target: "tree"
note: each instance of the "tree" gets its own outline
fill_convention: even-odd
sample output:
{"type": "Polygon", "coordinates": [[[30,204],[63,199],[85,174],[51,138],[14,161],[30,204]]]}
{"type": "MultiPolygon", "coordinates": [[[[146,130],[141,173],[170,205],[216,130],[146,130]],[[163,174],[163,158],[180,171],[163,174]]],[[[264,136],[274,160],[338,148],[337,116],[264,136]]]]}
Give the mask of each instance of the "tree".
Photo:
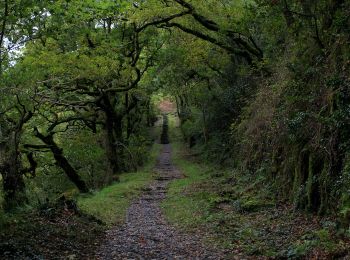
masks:
{"type": "Polygon", "coordinates": [[[36,12],[42,12],[41,5],[34,6],[33,2],[29,1],[25,4],[20,6],[15,3],[5,0],[1,6],[2,17],[0,31],[0,85],[2,92],[0,110],[0,170],[3,180],[3,187],[5,195],[5,208],[10,209],[25,202],[26,198],[24,192],[25,186],[23,178],[23,174],[28,171],[33,171],[35,167],[35,163],[31,160],[32,155],[28,154],[29,158],[32,163],[31,167],[28,169],[22,167],[21,158],[19,147],[24,126],[33,117],[35,110],[35,106],[28,101],[35,96],[34,88],[28,88],[26,81],[30,82],[30,77],[33,76],[33,72],[24,71],[18,74],[18,68],[13,68],[12,64],[16,62],[16,51],[27,41],[35,36],[35,28],[40,22],[40,15],[36,12]]]}
{"type": "MultiPolygon", "coordinates": [[[[69,122],[80,122],[95,132],[101,129],[97,125],[102,126],[105,150],[108,163],[108,168],[105,178],[105,183],[109,183],[113,180],[118,180],[118,174],[121,170],[121,163],[118,158],[125,146],[117,146],[123,142],[124,127],[123,120],[140,102],[134,97],[129,101],[129,95],[124,94],[137,87],[144,74],[152,64],[155,54],[160,47],[150,45],[147,36],[141,39],[133,24],[128,24],[123,21],[122,8],[117,10],[115,5],[96,5],[92,3],[77,3],[71,3],[64,7],[63,12],[56,12],[61,8],[60,3],[52,5],[52,14],[48,20],[46,30],[50,32],[52,28],[59,28],[58,23],[64,22],[65,26],[62,30],[59,38],[49,33],[44,35],[45,40],[39,40],[28,46],[24,62],[35,71],[43,71],[43,78],[38,80],[40,94],[35,102],[43,104],[42,109],[38,114],[44,120],[45,124],[50,124],[45,134],[35,129],[35,135],[47,145],[43,149],[50,147],[55,157],[59,148],[52,138],[57,131],[62,132],[62,127],[70,128],[69,122]],[[71,13],[78,8],[80,12],[78,18],[71,13]],[[99,10],[98,14],[91,14],[90,8],[99,10]],[[69,38],[73,31],[75,36],[69,38]],[[121,102],[125,96],[125,103],[121,102]],[[116,17],[112,19],[109,15],[116,17]]],[[[68,176],[72,176],[74,167],[67,167],[69,161],[65,159],[63,164],[58,162],[68,176]]],[[[129,117],[128,126],[129,132],[127,136],[131,135],[131,122],[129,117]]],[[[86,190],[82,185],[74,181],[80,190],[86,190]]],[[[38,148],[39,143],[31,146],[38,148]]],[[[62,159],[63,153],[58,157],[62,159]]],[[[68,177],[72,180],[77,178],[68,177]]]]}
{"type": "MultiPolygon", "coordinates": [[[[254,39],[254,36],[248,32],[236,31],[228,28],[225,22],[220,24],[213,19],[202,14],[195,5],[183,0],[176,0],[172,1],[166,1],[161,8],[165,11],[162,12],[169,15],[162,16],[155,15],[156,19],[149,17],[150,21],[141,23],[138,28],[138,31],[142,31],[146,29],[150,26],[167,27],[174,27],[184,32],[211,43],[225,50],[229,53],[236,56],[241,57],[250,64],[252,64],[254,60],[261,61],[263,58],[263,52],[254,39]],[[167,8],[168,9],[176,10],[168,14],[167,8]]],[[[148,1],[143,8],[152,8],[159,9],[159,3],[155,3],[151,0],[149,4],[148,1]]],[[[224,5],[212,3],[222,11],[223,11],[222,15],[230,16],[226,12],[232,10],[224,10],[228,8],[224,5]]],[[[204,5],[198,2],[195,3],[207,12],[207,10],[201,5],[204,5]]]]}

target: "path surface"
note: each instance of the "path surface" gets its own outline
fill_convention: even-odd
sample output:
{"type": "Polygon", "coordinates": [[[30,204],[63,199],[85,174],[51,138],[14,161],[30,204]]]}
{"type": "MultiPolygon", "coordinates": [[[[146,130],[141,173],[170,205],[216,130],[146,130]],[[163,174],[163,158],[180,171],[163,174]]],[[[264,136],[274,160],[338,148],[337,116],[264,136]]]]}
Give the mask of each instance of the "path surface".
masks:
{"type": "Polygon", "coordinates": [[[143,193],[139,199],[133,202],[127,213],[126,223],[122,227],[118,227],[108,232],[105,244],[102,246],[96,256],[97,259],[224,259],[224,255],[209,249],[201,243],[200,235],[189,235],[183,234],[176,230],[167,223],[160,209],[160,204],[166,195],[166,187],[171,180],[181,177],[181,174],[171,162],[171,146],[168,144],[164,144],[155,169],[159,176],[143,193]]]}

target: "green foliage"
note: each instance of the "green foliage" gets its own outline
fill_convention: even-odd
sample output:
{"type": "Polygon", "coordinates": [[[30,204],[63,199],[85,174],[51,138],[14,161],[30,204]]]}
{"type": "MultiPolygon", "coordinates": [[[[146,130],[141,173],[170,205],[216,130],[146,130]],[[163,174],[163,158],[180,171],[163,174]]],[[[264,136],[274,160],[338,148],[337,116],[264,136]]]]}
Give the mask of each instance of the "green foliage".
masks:
{"type": "MultiPolygon", "coordinates": [[[[343,178],[342,169],[345,165],[344,161],[346,152],[349,148],[348,125],[348,102],[343,103],[348,97],[348,92],[343,90],[348,87],[348,78],[345,68],[341,73],[336,66],[344,66],[342,56],[348,53],[344,44],[339,42],[339,53],[324,54],[312,37],[315,24],[308,23],[307,19],[293,15],[288,18],[286,13],[276,11],[281,6],[260,0],[257,5],[250,6],[250,11],[255,17],[254,21],[261,30],[260,36],[269,40],[261,42],[266,52],[267,66],[273,71],[267,83],[263,81],[256,94],[252,97],[239,117],[234,119],[231,129],[237,163],[246,170],[258,173],[263,168],[271,182],[281,188],[282,197],[288,197],[294,200],[296,207],[318,212],[322,214],[339,212],[338,201],[347,184],[340,188],[338,179],[343,178]],[[279,34],[272,34],[265,30],[276,30],[276,28],[287,28],[278,30],[279,34]],[[340,61],[335,66],[334,58],[340,61]],[[269,20],[264,19],[268,14],[269,20]],[[338,141],[333,143],[335,137],[338,141]],[[287,24],[292,21],[293,25],[287,24]],[[290,33],[292,31],[298,35],[290,33]]],[[[299,5],[295,0],[286,2],[290,10],[299,10],[304,13],[312,4],[299,5]]],[[[320,9],[311,9],[310,12],[316,12],[318,30],[328,15],[318,13],[320,9]]],[[[319,8],[330,8],[325,2],[321,0],[319,8]]],[[[323,51],[334,48],[333,43],[323,47],[323,51]]],[[[344,12],[348,4],[344,4],[343,9],[338,6],[338,13],[344,12]]],[[[321,35],[321,42],[330,35],[321,35]]],[[[333,22],[337,21],[336,14],[333,22]]]]}
{"type": "MultiPolygon", "coordinates": [[[[202,159],[222,165],[235,166],[234,170],[218,178],[228,190],[236,185],[229,182],[239,174],[237,191],[230,191],[224,196],[219,196],[214,192],[195,192],[189,196],[181,196],[189,186],[204,185],[209,173],[198,174],[199,169],[177,158],[177,162],[188,174],[188,178],[172,183],[167,213],[172,215],[171,204],[179,210],[173,218],[184,216],[183,222],[193,214],[195,222],[205,223],[205,218],[196,216],[211,216],[210,209],[224,203],[232,203],[237,212],[253,214],[269,207],[276,201],[289,201],[297,208],[320,214],[331,214],[339,217],[343,230],[349,226],[349,152],[350,148],[349,77],[349,1],[273,1],[267,0],[233,1],[142,1],[138,2],[105,0],[97,1],[3,1],[0,5],[3,22],[0,46],[0,168],[5,202],[38,204],[53,199],[63,193],[75,193],[78,182],[71,177],[69,172],[92,189],[100,188],[118,178],[119,173],[132,170],[145,163],[151,142],[150,128],[157,114],[153,105],[169,95],[176,104],[179,122],[170,117],[171,125],[179,124],[182,132],[172,133],[171,139],[175,141],[183,138],[202,159]],[[250,189],[260,190],[264,196],[259,196],[250,189]],[[18,194],[27,193],[27,200],[18,194]],[[248,189],[240,189],[249,182],[248,189]]],[[[295,255],[302,254],[314,246],[322,246],[326,233],[315,234],[320,243],[308,242],[297,244],[295,255]]],[[[96,196],[96,201],[111,200],[119,194],[127,197],[127,183],[120,194],[112,187],[96,196]]],[[[276,256],[277,252],[269,252],[258,242],[256,247],[243,246],[250,252],[276,256]]],[[[259,237],[259,233],[248,225],[237,233],[242,237],[259,237]]],[[[224,216],[218,215],[212,219],[230,222],[224,216]]],[[[109,209],[103,209],[101,215],[110,215],[109,209]]],[[[119,205],[123,208],[127,205],[126,200],[119,205]]],[[[138,182],[136,177],[129,182],[138,182]]],[[[152,131],[158,134],[159,128],[152,131]]]]}
{"type": "Polygon", "coordinates": [[[320,248],[324,249],[329,252],[337,252],[338,249],[345,246],[344,245],[343,243],[338,244],[334,242],[331,235],[327,229],[321,229],[313,232],[309,234],[304,235],[299,241],[288,250],[288,257],[293,258],[297,258],[302,256],[306,254],[306,253],[316,249],[316,248],[320,248]]]}
{"type": "MultiPolygon", "coordinates": [[[[18,178],[13,183],[26,183],[29,200],[43,201],[54,198],[57,194],[74,189],[69,181],[73,182],[80,190],[79,185],[97,188],[107,183],[120,172],[135,169],[147,160],[146,151],[152,144],[149,140],[148,128],[151,124],[153,109],[150,103],[150,96],[153,90],[148,82],[141,81],[162,42],[157,40],[152,41],[147,35],[141,35],[125,18],[134,8],[132,4],[126,1],[110,1],[54,1],[44,1],[36,5],[31,0],[21,8],[14,3],[1,5],[5,17],[1,40],[5,37],[7,44],[19,44],[19,57],[12,55],[4,71],[0,67],[1,87],[4,91],[0,104],[0,148],[1,158],[11,157],[11,153],[19,154],[8,167],[0,160],[0,170],[4,179],[18,178]],[[5,170],[5,167],[15,168],[9,177],[5,170]],[[111,122],[112,126],[109,133],[106,125],[111,122]],[[3,143],[12,143],[12,137],[14,144],[7,147],[3,143]],[[21,26],[13,25],[20,19],[21,26]],[[62,173],[66,174],[68,178],[63,177],[62,173]],[[24,39],[23,43],[17,43],[24,39]],[[26,174],[24,178],[22,171],[26,174]]],[[[3,187],[9,190],[25,189],[24,185],[15,187],[3,187]]],[[[1,50],[0,59],[3,64],[2,56],[4,47],[0,45],[1,50]]],[[[12,181],[3,180],[4,184],[12,181]]]]}

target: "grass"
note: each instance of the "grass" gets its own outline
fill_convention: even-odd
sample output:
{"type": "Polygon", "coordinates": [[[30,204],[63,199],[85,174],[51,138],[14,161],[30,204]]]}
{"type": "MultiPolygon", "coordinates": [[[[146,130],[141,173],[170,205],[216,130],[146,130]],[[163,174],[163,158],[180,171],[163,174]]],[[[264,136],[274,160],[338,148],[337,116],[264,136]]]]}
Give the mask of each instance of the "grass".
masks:
{"type": "Polygon", "coordinates": [[[192,196],[188,196],[186,189],[200,183],[207,178],[207,174],[201,172],[198,166],[189,164],[182,160],[178,160],[177,165],[180,166],[181,170],[186,173],[186,178],[173,181],[169,186],[168,191],[167,199],[162,203],[162,207],[169,221],[173,224],[181,223],[181,226],[187,228],[195,228],[197,225],[206,223],[204,217],[210,206],[209,202],[212,195],[207,191],[192,193],[192,196]]]}
{"type": "Polygon", "coordinates": [[[149,161],[145,167],[136,173],[125,173],[120,176],[120,182],[114,184],[90,195],[86,195],[78,197],[77,202],[79,207],[82,211],[99,219],[109,226],[121,224],[124,222],[127,210],[132,200],[138,196],[144,187],[148,185],[154,178],[153,169],[161,147],[159,144],[154,144],[152,148],[149,161]]]}
{"type": "Polygon", "coordinates": [[[214,195],[209,192],[201,190],[197,192],[186,190],[190,187],[195,187],[209,178],[210,173],[209,168],[205,169],[203,165],[196,164],[185,159],[183,155],[183,146],[180,129],[177,127],[178,123],[174,116],[169,115],[169,133],[173,151],[172,160],[175,165],[180,168],[185,177],[171,182],[168,188],[168,192],[167,199],[162,204],[162,208],[169,222],[175,225],[178,225],[186,229],[193,229],[200,225],[205,224],[205,217],[210,207],[210,201],[214,195]]]}

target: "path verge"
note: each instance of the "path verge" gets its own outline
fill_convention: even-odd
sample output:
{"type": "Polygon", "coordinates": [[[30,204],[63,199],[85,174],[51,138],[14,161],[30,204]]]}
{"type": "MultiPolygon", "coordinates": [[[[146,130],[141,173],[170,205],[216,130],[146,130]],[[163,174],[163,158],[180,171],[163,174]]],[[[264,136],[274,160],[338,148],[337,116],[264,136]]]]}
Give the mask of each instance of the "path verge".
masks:
{"type": "MultiPolygon", "coordinates": [[[[145,189],[140,197],[134,201],[128,210],[125,225],[109,230],[105,238],[105,240],[95,257],[99,259],[224,259],[224,254],[210,247],[203,245],[201,234],[187,234],[180,232],[168,224],[164,217],[160,208],[160,204],[166,197],[167,187],[170,182],[175,179],[179,179],[183,177],[181,173],[172,163],[171,158],[172,156],[170,144],[164,144],[156,166],[154,170],[159,175],[156,179],[149,187],[145,189]]],[[[165,136],[163,140],[168,140],[165,136]]]]}
{"type": "Polygon", "coordinates": [[[169,186],[168,196],[162,203],[162,209],[168,221],[179,229],[191,233],[202,233],[208,244],[214,244],[220,247],[231,251],[231,260],[235,257],[239,259],[308,259],[348,259],[346,255],[349,254],[349,239],[338,235],[336,231],[336,222],[331,218],[322,218],[312,215],[308,215],[294,210],[292,205],[281,202],[276,202],[264,180],[253,175],[243,174],[237,170],[224,168],[206,163],[195,156],[184,146],[179,129],[175,127],[175,118],[170,118],[170,137],[173,141],[174,153],[174,163],[187,178],[172,181],[169,186]]]}

